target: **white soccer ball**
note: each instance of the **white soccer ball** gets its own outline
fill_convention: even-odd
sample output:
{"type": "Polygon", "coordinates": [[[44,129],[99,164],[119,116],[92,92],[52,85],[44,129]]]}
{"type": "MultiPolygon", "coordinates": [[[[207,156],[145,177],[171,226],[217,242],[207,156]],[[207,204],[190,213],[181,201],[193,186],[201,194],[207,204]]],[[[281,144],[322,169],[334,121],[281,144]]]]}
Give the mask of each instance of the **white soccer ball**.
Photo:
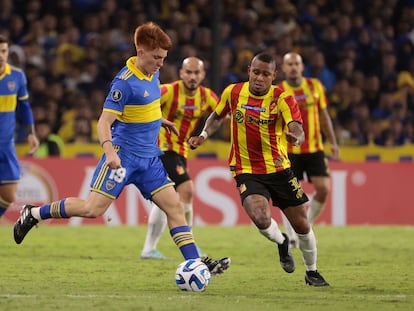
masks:
{"type": "Polygon", "coordinates": [[[189,259],[179,264],[177,268],[175,277],[177,286],[183,291],[187,291],[200,292],[205,291],[206,287],[210,284],[211,276],[210,272],[207,266],[202,262],[198,259],[189,259]]]}

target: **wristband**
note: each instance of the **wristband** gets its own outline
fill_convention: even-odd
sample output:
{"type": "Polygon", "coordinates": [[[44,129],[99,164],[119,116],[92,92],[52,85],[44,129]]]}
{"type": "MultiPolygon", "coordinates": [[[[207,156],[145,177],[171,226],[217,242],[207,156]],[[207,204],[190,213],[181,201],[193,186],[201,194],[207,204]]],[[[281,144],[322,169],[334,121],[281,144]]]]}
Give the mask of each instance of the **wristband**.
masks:
{"type": "Polygon", "coordinates": [[[112,144],[112,140],[110,139],[106,140],[104,140],[101,144],[102,148],[104,144],[108,142],[111,142],[112,144]]]}
{"type": "Polygon", "coordinates": [[[207,139],[208,135],[207,131],[205,130],[203,130],[199,136],[203,137],[205,141],[207,139]]]}

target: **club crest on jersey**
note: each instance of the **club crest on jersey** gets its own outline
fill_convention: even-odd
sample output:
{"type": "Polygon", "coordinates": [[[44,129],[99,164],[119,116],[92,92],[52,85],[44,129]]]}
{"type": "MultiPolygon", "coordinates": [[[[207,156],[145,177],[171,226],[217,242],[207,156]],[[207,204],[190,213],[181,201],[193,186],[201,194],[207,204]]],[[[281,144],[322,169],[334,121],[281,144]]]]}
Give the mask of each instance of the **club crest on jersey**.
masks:
{"type": "Polygon", "coordinates": [[[117,101],[121,100],[122,96],[122,92],[120,90],[116,89],[117,90],[112,91],[111,97],[113,101],[117,102],[117,101]]]}
{"type": "Polygon", "coordinates": [[[269,106],[271,112],[273,112],[276,107],[277,104],[276,101],[272,100],[272,101],[269,106]]]}
{"type": "Polygon", "coordinates": [[[16,87],[16,83],[13,81],[9,81],[7,84],[8,90],[11,91],[15,91],[16,87]]]}
{"type": "Polygon", "coordinates": [[[176,166],[176,171],[178,175],[183,175],[185,172],[185,170],[183,166],[179,165],[176,166]]]}
{"type": "Polygon", "coordinates": [[[239,189],[240,194],[241,194],[247,190],[247,188],[245,184],[241,184],[238,189],[239,189]]]}
{"type": "Polygon", "coordinates": [[[114,188],[116,183],[112,180],[107,180],[105,186],[106,190],[110,191],[111,190],[114,188]]]}

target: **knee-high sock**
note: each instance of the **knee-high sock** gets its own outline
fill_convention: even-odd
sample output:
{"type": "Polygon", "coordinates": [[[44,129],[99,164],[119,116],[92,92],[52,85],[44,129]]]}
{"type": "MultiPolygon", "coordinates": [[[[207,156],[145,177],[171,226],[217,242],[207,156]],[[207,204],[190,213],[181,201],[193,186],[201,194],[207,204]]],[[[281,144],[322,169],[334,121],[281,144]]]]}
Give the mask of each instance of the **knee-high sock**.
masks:
{"type": "Polygon", "coordinates": [[[312,224],[320,214],[324,206],[324,204],[315,200],[313,197],[310,202],[310,206],[308,210],[308,222],[312,224]]]}
{"type": "Polygon", "coordinates": [[[285,216],[283,212],[281,213],[283,222],[286,232],[287,235],[290,241],[297,241],[297,237],[296,233],[293,228],[286,216],[285,216]]]}
{"type": "Polygon", "coordinates": [[[302,257],[307,271],[312,270],[316,270],[317,268],[316,264],[317,258],[317,252],[316,239],[313,231],[311,227],[309,233],[305,234],[297,234],[299,242],[299,247],[302,253],[302,257]]]}
{"type": "Polygon", "coordinates": [[[196,259],[200,257],[190,228],[189,226],[180,226],[171,229],[170,234],[172,238],[175,243],[179,248],[182,254],[185,259],[196,259]]]}
{"type": "Polygon", "coordinates": [[[193,207],[192,203],[184,203],[185,216],[187,223],[191,228],[193,224],[193,207]]]}
{"type": "Polygon", "coordinates": [[[282,244],[285,239],[278,227],[278,224],[272,217],[270,226],[267,229],[259,230],[259,232],[271,241],[275,242],[279,244],[282,244]]]}
{"type": "Polygon", "coordinates": [[[157,248],[157,245],[162,234],[167,224],[167,216],[156,204],[152,202],[152,205],[148,221],[148,228],[142,252],[148,252],[157,248]]]}

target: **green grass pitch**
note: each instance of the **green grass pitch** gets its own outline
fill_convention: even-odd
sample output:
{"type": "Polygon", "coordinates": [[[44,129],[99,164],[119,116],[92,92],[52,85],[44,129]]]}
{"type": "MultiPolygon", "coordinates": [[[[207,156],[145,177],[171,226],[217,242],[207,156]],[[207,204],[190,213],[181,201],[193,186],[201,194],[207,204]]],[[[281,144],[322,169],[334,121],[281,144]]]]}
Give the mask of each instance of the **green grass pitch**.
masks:
{"type": "Polygon", "coordinates": [[[79,227],[51,226],[42,224],[32,230],[20,246],[13,242],[11,225],[0,225],[0,310],[43,310],[145,310],[149,311],[168,310],[238,311],[251,310],[339,310],[414,310],[414,226],[351,226],[345,227],[315,226],[314,230],[318,241],[318,269],[331,284],[330,288],[315,288],[304,285],[304,268],[299,250],[293,250],[297,266],[293,274],[286,274],[279,265],[276,247],[259,234],[253,226],[221,227],[216,226],[194,227],[194,235],[202,250],[214,257],[231,256],[233,266],[223,275],[213,278],[211,284],[204,293],[192,293],[182,292],[175,286],[174,275],[176,267],[183,259],[166,231],[160,241],[159,249],[170,258],[164,261],[141,260],[139,256],[146,233],[146,226],[128,227],[83,226],[79,227]]]}

